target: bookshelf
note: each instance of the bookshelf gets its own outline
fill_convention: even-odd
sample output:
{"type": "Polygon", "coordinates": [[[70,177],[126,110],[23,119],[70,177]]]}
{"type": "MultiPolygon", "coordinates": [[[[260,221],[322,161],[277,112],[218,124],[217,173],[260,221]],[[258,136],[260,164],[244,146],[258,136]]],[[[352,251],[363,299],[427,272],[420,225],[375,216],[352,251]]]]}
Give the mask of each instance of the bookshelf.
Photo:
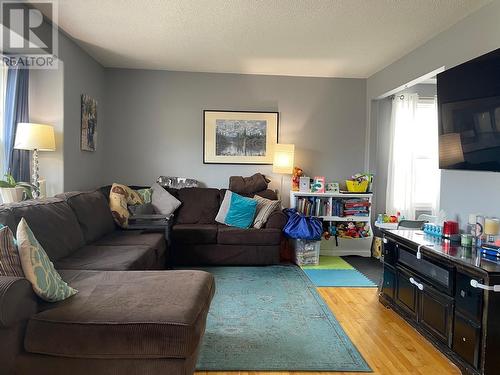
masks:
{"type": "Polygon", "coordinates": [[[356,238],[338,237],[338,247],[333,236],[328,240],[322,239],[321,244],[321,254],[332,256],[355,255],[363,256],[367,257],[371,256],[371,247],[373,236],[373,232],[371,224],[372,210],[372,193],[363,194],[357,193],[310,193],[306,192],[290,191],[290,207],[294,208],[308,216],[315,216],[320,218],[331,226],[338,228],[345,227],[348,222],[357,223],[357,226],[364,226],[363,229],[368,232],[363,236],[356,238]]]}

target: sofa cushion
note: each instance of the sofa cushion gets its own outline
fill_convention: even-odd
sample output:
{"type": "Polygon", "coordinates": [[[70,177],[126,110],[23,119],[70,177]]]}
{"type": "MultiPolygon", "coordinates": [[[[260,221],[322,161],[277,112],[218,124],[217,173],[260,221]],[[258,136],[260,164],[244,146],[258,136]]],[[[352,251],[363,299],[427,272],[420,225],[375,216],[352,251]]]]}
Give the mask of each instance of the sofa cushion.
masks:
{"type": "Polygon", "coordinates": [[[173,241],[177,244],[215,244],[217,239],[217,225],[213,224],[177,224],[172,227],[172,237],[173,241]]]}
{"type": "Polygon", "coordinates": [[[14,236],[10,228],[5,226],[0,229],[0,276],[8,276],[25,277],[22,269],[18,251],[15,243],[14,236]]]}
{"type": "Polygon", "coordinates": [[[16,203],[9,204],[8,206],[14,216],[15,226],[12,230],[16,231],[18,222],[24,217],[33,233],[44,249],[51,261],[67,256],[85,244],[83,234],[77,219],[73,211],[67,202],[59,198],[47,198],[39,200],[32,200],[16,203]]]}
{"type": "Polygon", "coordinates": [[[138,230],[129,230],[125,231],[121,230],[116,230],[97,241],[92,245],[105,246],[130,246],[145,245],[152,249],[156,255],[157,263],[153,268],[156,269],[161,269],[165,267],[166,249],[166,241],[164,233],[154,232],[145,232],[138,230]]]}
{"type": "Polygon", "coordinates": [[[182,203],[179,209],[176,222],[179,224],[215,224],[215,220],[219,207],[219,190],[210,188],[183,188],[178,191],[178,198],[182,203]]]}
{"type": "Polygon", "coordinates": [[[207,312],[215,289],[213,276],[203,271],[151,271],[147,272],[129,271],[123,272],[63,271],[63,276],[68,282],[76,286],[81,292],[73,299],[37,314],[29,321],[25,338],[25,348],[27,352],[59,356],[85,358],[185,358],[195,353],[204,332],[207,312]]]}
{"type": "Polygon", "coordinates": [[[95,241],[107,234],[115,230],[115,226],[112,214],[107,201],[100,191],[94,191],[90,192],[71,192],[58,195],[58,197],[64,198],[74,212],[82,229],[86,243],[90,243],[95,241]]]}
{"type": "Polygon", "coordinates": [[[269,217],[265,225],[265,228],[273,228],[277,229],[282,230],[286,224],[288,220],[288,218],[286,214],[280,210],[277,210],[272,213],[269,217]]]}
{"type": "Polygon", "coordinates": [[[164,233],[154,232],[145,232],[138,230],[116,230],[97,241],[93,243],[93,245],[102,246],[109,245],[113,246],[122,245],[147,245],[154,248],[165,248],[165,237],[164,233]]]}
{"type": "Polygon", "coordinates": [[[15,233],[17,229],[17,223],[16,223],[14,215],[12,211],[8,206],[9,205],[0,205],[0,224],[4,225],[9,227],[13,233],[15,233]]]}
{"type": "Polygon", "coordinates": [[[236,245],[279,245],[281,240],[281,230],[277,229],[258,229],[254,228],[246,229],[242,229],[220,225],[218,229],[217,240],[217,244],[236,245]]]}
{"type": "Polygon", "coordinates": [[[56,268],[63,270],[69,269],[74,270],[110,270],[110,271],[158,269],[157,264],[157,254],[153,247],[146,245],[121,245],[105,246],[87,245],[65,258],[59,259],[55,264],[56,268]]]}
{"type": "MultiPolygon", "coordinates": [[[[38,299],[33,290],[30,282],[25,278],[5,276],[0,276],[0,329],[12,327],[17,323],[23,320],[27,320],[30,316],[35,314],[38,309],[38,299]]],[[[10,341],[7,345],[11,345],[10,341]]]]}
{"type": "Polygon", "coordinates": [[[17,229],[17,236],[18,249],[22,267],[25,276],[31,283],[34,291],[39,297],[48,302],[55,302],[64,300],[76,294],[77,290],[74,289],[66,283],[55,269],[53,264],[27,224],[25,219],[22,218],[17,229]]]}

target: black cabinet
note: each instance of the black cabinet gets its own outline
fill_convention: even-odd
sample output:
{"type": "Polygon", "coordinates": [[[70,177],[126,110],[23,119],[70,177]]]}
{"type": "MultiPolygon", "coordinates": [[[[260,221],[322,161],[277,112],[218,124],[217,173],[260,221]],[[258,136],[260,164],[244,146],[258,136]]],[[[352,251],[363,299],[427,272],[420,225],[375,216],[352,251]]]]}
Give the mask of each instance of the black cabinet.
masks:
{"type": "Polygon", "coordinates": [[[418,319],[424,328],[430,332],[433,336],[447,345],[451,346],[454,302],[452,298],[440,292],[428,285],[423,284],[423,289],[420,293],[418,319]]]}
{"type": "Polygon", "coordinates": [[[388,298],[393,301],[395,295],[396,283],[396,278],[395,269],[390,266],[386,265],[384,265],[384,271],[383,282],[381,288],[382,293],[388,298]]]}
{"type": "Polygon", "coordinates": [[[422,277],[402,266],[397,266],[397,281],[395,293],[396,304],[433,336],[447,345],[451,345],[451,340],[453,317],[453,298],[442,293],[428,283],[426,283],[422,277]]]}
{"type": "Polygon", "coordinates": [[[500,262],[492,262],[483,258],[479,250],[460,247],[449,242],[426,238],[423,233],[417,233],[413,231],[384,231],[384,279],[381,285],[379,297],[381,302],[392,308],[405,319],[460,368],[463,374],[472,375],[500,375],[500,356],[497,352],[500,346],[500,262]]]}
{"type": "Polygon", "coordinates": [[[398,245],[395,241],[385,238],[383,240],[382,252],[384,263],[387,264],[394,266],[396,262],[397,258],[398,250],[398,245]]]}
{"type": "Polygon", "coordinates": [[[478,368],[480,348],[480,326],[464,317],[458,311],[455,315],[453,341],[453,350],[463,359],[468,363],[476,368],[478,368]]]}
{"type": "Polygon", "coordinates": [[[471,286],[471,280],[475,279],[482,284],[484,280],[475,278],[463,272],[458,272],[456,276],[456,288],[455,293],[456,307],[459,312],[466,317],[478,323],[479,324],[482,316],[483,294],[483,290],[471,286]]]}
{"type": "Polygon", "coordinates": [[[409,272],[402,268],[397,267],[397,284],[395,294],[396,303],[411,316],[416,319],[417,313],[417,297],[418,291],[415,279],[413,274],[409,272]]]}

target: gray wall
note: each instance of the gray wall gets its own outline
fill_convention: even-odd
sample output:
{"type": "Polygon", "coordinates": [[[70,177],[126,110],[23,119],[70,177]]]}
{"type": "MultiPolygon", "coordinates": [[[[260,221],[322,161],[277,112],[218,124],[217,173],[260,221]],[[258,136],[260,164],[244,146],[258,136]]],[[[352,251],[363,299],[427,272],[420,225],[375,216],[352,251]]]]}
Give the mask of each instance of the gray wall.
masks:
{"type": "MultiPolygon", "coordinates": [[[[105,123],[103,114],[104,100],[104,68],[91,57],[69,37],[60,30],[58,44],[59,65],[57,70],[30,70],[30,115],[31,121],[50,124],[55,127],[56,137],[56,151],[40,153],[40,175],[47,178],[47,195],[53,195],[64,191],[94,188],[102,184],[104,173],[103,167],[104,159],[104,142],[102,133],[105,123]],[[92,153],[80,151],[80,100],[81,94],[88,94],[98,100],[98,128],[97,151],[92,153]]],[[[48,33],[51,29],[50,23],[46,19],[44,31],[48,33]]]]}
{"type": "Polygon", "coordinates": [[[64,64],[64,190],[68,191],[94,188],[101,185],[103,181],[104,146],[103,131],[105,127],[104,104],[104,68],[85,52],[72,40],[60,32],[59,39],[59,54],[64,64]],[[97,143],[95,152],[80,151],[80,136],[81,94],[87,94],[98,100],[98,110],[97,143]]]}
{"type": "MultiPolygon", "coordinates": [[[[271,175],[271,166],[254,166],[203,164],[203,141],[202,114],[204,109],[274,111],[280,111],[279,143],[294,143],[296,147],[295,164],[302,167],[309,176],[324,175],[330,180],[341,180],[363,169],[364,152],[366,80],[314,78],[202,73],[115,69],[106,69],[105,80],[106,155],[105,182],[110,183],[117,181],[129,184],[151,183],[159,175],[170,175],[196,178],[211,187],[226,187],[230,175],[250,175],[258,171],[271,175]]],[[[280,176],[275,176],[273,187],[279,187],[280,176]]],[[[285,190],[289,190],[289,177],[285,181],[285,190]]]]}
{"type": "Polygon", "coordinates": [[[30,121],[36,123],[49,124],[54,126],[56,142],[56,150],[53,152],[39,152],[40,168],[40,178],[44,178],[46,181],[47,196],[51,196],[64,191],[64,159],[63,155],[64,143],[64,86],[63,63],[59,61],[59,69],[55,70],[30,70],[29,93],[29,103],[30,121]]]}
{"type": "MultiPolygon", "coordinates": [[[[469,60],[500,47],[500,1],[496,0],[467,17],[402,58],[369,78],[367,82],[367,116],[372,114],[371,101],[396,88],[403,87],[407,83],[441,67],[449,68],[469,60]]],[[[500,199],[498,199],[498,186],[500,186],[500,173],[457,171],[443,171],[441,181],[441,208],[447,212],[449,218],[459,218],[462,226],[466,224],[468,213],[481,212],[487,215],[500,215],[500,199]]],[[[375,122],[372,118],[368,118],[368,132],[375,122]]],[[[373,155],[372,149],[369,155],[373,155]]]]}

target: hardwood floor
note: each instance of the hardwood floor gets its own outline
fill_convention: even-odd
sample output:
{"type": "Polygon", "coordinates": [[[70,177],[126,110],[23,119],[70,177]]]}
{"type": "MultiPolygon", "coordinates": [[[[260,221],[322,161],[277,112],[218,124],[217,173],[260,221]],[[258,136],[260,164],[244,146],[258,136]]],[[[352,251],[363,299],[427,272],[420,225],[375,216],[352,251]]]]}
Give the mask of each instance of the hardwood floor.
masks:
{"type": "MultiPolygon", "coordinates": [[[[384,307],[378,301],[376,288],[318,288],[321,294],[350,338],[373,370],[373,374],[396,374],[400,375],[413,374],[429,375],[436,374],[442,375],[453,374],[460,374],[459,370],[409,325],[391,310],[384,307]]],[[[237,372],[196,372],[197,375],[282,375],[346,374],[365,374],[367,373],[288,372],[237,372]]]]}

